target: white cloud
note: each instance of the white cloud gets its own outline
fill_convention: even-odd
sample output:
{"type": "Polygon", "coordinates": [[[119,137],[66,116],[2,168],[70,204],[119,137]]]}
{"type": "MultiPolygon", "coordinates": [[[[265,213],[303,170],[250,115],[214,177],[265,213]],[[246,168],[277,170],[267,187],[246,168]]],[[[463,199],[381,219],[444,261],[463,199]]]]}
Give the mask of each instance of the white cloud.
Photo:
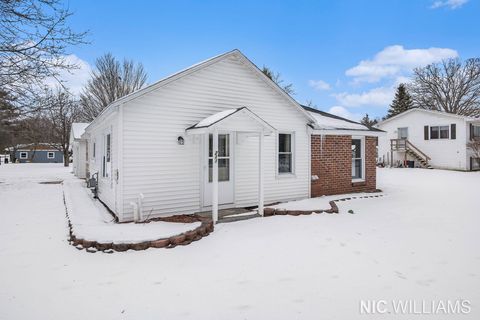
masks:
{"type": "Polygon", "coordinates": [[[349,93],[345,92],[333,95],[341,105],[348,107],[371,106],[386,106],[390,104],[393,98],[395,91],[395,87],[379,87],[360,93],[349,93]]]}
{"type": "MultiPolygon", "coordinates": [[[[85,61],[72,54],[72,55],[65,56],[65,59],[68,64],[74,64],[78,66],[78,69],[74,69],[70,71],[62,70],[59,75],[58,79],[62,81],[64,86],[70,89],[71,93],[77,95],[79,94],[90,77],[91,70],[91,66],[85,61]]],[[[51,78],[46,80],[46,85],[52,88],[54,88],[59,85],[58,80],[51,78]]]]}
{"type": "Polygon", "coordinates": [[[435,9],[443,7],[447,7],[453,10],[461,7],[469,1],[470,0],[446,0],[442,1],[434,1],[432,5],[430,7],[431,9],[435,9]]]}
{"type": "Polygon", "coordinates": [[[393,78],[411,72],[413,68],[420,67],[449,58],[453,58],[458,57],[458,51],[447,48],[436,48],[434,47],[426,49],[406,49],[400,45],[394,45],[385,48],[374,56],[372,60],[363,60],[356,66],[347,70],[346,75],[354,78],[354,82],[377,82],[385,78],[393,78]]]}
{"type": "Polygon", "coordinates": [[[353,113],[341,106],[332,106],[328,111],[329,113],[345,118],[355,121],[359,121],[363,116],[362,114],[357,113],[353,113]]]}
{"type": "Polygon", "coordinates": [[[330,84],[322,80],[309,80],[309,86],[315,89],[316,90],[320,91],[325,90],[330,90],[331,88],[330,84]]]}

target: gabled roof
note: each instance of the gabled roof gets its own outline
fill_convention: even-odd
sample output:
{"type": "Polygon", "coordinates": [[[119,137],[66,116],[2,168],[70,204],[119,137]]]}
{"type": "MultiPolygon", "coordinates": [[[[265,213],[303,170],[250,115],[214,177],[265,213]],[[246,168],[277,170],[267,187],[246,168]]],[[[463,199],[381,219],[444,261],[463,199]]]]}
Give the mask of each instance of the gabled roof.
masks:
{"type": "Polygon", "coordinates": [[[71,132],[73,139],[80,139],[86,128],[89,124],[90,123],[73,123],[71,127],[71,132]]]}
{"type": "Polygon", "coordinates": [[[357,122],[335,115],[313,108],[305,106],[301,106],[306,110],[311,113],[316,122],[313,129],[326,130],[346,130],[361,131],[365,131],[384,132],[376,128],[369,128],[361,123],[357,122]]]}
{"type": "Polygon", "coordinates": [[[410,113],[415,112],[419,112],[428,113],[434,115],[440,115],[454,118],[458,119],[462,119],[466,121],[475,121],[480,120],[479,118],[477,118],[469,117],[441,111],[431,110],[420,108],[413,108],[399,114],[382,121],[377,124],[376,126],[380,126],[393,120],[404,116],[410,113]]]}
{"type": "Polygon", "coordinates": [[[13,150],[22,151],[40,150],[44,150],[59,151],[59,150],[61,146],[57,144],[53,143],[30,143],[26,144],[17,144],[16,146],[8,147],[3,150],[8,151],[15,151],[13,150]]]}
{"type": "Polygon", "coordinates": [[[314,120],[310,114],[303,109],[300,104],[296,101],[282,89],[273,81],[269,78],[251,61],[237,49],[233,50],[211,58],[196,64],[164,78],[150,85],[118,99],[109,105],[91,122],[89,126],[97,122],[101,117],[109,112],[114,108],[134,99],[148,93],[176,80],[223,60],[233,56],[241,60],[245,65],[249,67],[270,86],[287,100],[289,101],[291,105],[297,108],[299,112],[303,114],[306,119],[314,123],[314,120]]]}
{"type": "MultiPolygon", "coordinates": [[[[276,130],[264,120],[250,110],[246,107],[242,107],[235,109],[230,109],[219,112],[209,116],[205,118],[196,124],[186,129],[186,132],[192,132],[202,133],[206,131],[201,129],[210,129],[214,127],[218,127],[223,124],[221,123],[229,120],[233,120],[235,124],[229,123],[228,127],[232,130],[232,126],[240,126],[234,131],[242,131],[242,126],[240,123],[243,119],[247,119],[249,123],[254,123],[255,127],[254,128],[255,131],[260,132],[259,127],[265,133],[269,134],[276,130]]],[[[244,129],[247,131],[249,129],[244,129]]]]}

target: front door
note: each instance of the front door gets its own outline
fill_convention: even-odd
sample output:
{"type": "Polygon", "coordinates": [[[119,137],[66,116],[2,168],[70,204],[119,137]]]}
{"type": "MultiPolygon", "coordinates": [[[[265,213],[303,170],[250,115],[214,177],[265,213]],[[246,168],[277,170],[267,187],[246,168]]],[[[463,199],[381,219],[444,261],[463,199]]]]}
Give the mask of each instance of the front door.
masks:
{"type": "MultiPolygon", "coordinates": [[[[233,134],[229,133],[218,133],[218,153],[217,157],[218,161],[218,177],[219,181],[218,186],[218,201],[220,205],[225,204],[233,203],[234,199],[233,192],[234,194],[233,173],[233,134]]],[[[205,144],[204,161],[205,161],[204,168],[204,179],[205,183],[204,200],[204,206],[211,206],[212,202],[212,188],[213,166],[213,161],[215,157],[212,151],[213,149],[213,134],[208,134],[208,140],[205,144]]]]}

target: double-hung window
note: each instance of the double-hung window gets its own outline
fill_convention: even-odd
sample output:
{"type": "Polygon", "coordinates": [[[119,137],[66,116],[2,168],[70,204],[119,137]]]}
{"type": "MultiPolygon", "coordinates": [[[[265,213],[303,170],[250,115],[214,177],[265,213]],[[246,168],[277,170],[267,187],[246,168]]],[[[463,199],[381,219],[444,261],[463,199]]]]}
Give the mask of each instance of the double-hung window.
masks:
{"type": "Polygon", "coordinates": [[[20,155],[20,159],[27,159],[28,157],[28,152],[20,152],[19,157],[20,155]]]}
{"type": "Polygon", "coordinates": [[[449,139],[449,126],[431,126],[430,129],[430,139],[449,139]]]}
{"type": "Polygon", "coordinates": [[[50,159],[54,159],[55,157],[55,153],[53,152],[47,152],[47,158],[50,159]]]}
{"type": "Polygon", "coordinates": [[[104,138],[104,147],[103,166],[103,177],[109,177],[111,168],[111,134],[106,134],[104,138]]]}
{"type": "Polygon", "coordinates": [[[293,173],[293,134],[281,133],[278,136],[278,173],[280,174],[293,173]]]}
{"type": "Polygon", "coordinates": [[[352,154],[352,180],[364,180],[364,160],[365,156],[364,147],[364,138],[352,138],[351,148],[352,154]]]}

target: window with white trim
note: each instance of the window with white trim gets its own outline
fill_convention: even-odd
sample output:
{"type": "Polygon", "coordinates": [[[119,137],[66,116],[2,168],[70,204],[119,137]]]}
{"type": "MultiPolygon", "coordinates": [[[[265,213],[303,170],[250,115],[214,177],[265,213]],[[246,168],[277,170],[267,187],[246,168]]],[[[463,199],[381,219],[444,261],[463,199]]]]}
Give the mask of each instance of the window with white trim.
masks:
{"type": "Polygon", "coordinates": [[[111,168],[111,134],[106,134],[104,138],[104,148],[103,165],[102,176],[105,177],[109,177],[109,173],[111,168]]]}
{"type": "Polygon", "coordinates": [[[47,158],[50,159],[54,159],[55,157],[55,153],[53,152],[47,152],[47,158]]]}
{"type": "Polygon", "coordinates": [[[351,148],[352,152],[352,180],[364,180],[364,158],[365,160],[364,139],[362,138],[352,138],[351,148]]]}
{"type": "Polygon", "coordinates": [[[278,138],[278,173],[280,174],[293,173],[293,134],[279,133],[278,138]]]}
{"type": "Polygon", "coordinates": [[[446,126],[431,126],[430,129],[430,139],[434,140],[437,139],[449,139],[449,127],[448,125],[446,126]]]}
{"type": "Polygon", "coordinates": [[[28,157],[28,152],[20,152],[19,156],[21,160],[22,159],[27,159],[28,157]]]}

